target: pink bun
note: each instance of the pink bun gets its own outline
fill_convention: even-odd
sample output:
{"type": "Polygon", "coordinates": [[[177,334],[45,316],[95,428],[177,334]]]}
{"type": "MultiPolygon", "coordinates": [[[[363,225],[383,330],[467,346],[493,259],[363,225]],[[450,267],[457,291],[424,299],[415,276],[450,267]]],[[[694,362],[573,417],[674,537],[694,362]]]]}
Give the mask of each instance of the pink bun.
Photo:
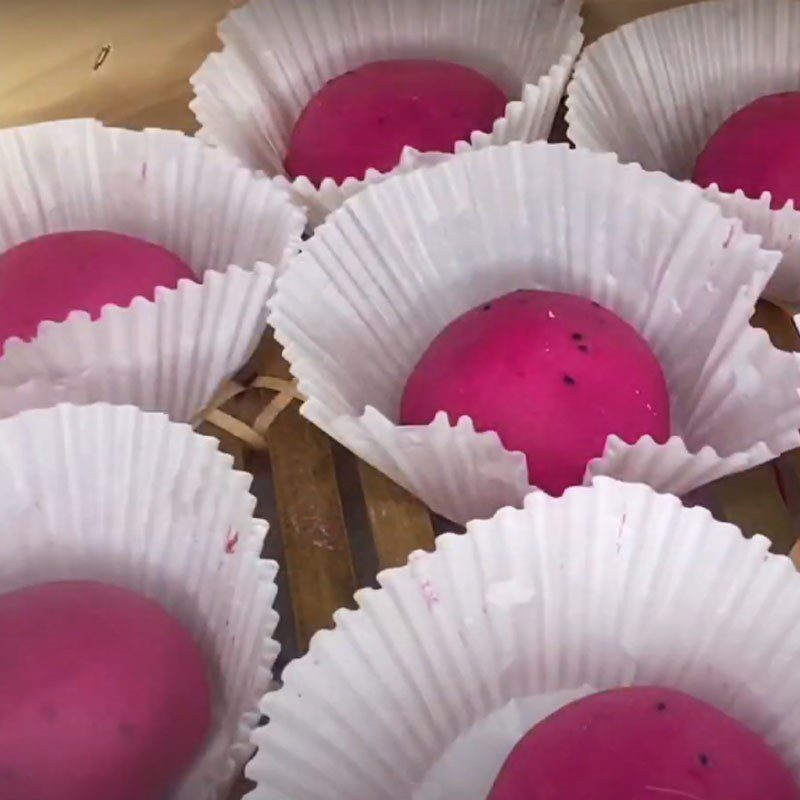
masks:
{"type": "Polygon", "coordinates": [[[157,286],[174,288],[181,279],[197,280],[190,268],[171,252],[157,245],[125,235],[102,231],[71,231],[45,235],[22,243],[0,255],[0,343],[4,344],[12,336],[28,341],[35,338],[39,324],[47,320],[62,322],[74,310],[86,311],[94,319],[99,317],[104,306],[111,303],[126,308],[136,296],[153,300],[157,286]]]}
{"type": "Polygon", "coordinates": [[[0,746],[0,797],[10,800],[155,800],[163,797],[195,757],[209,733],[211,716],[210,686],[202,654],[186,630],[157,604],[128,590],[92,582],[60,582],[35,586],[0,596],[0,746]]]}
{"type": "Polygon", "coordinates": [[[800,793],[791,772],[761,738],[730,717],[707,704],[677,691],[652,687],[608,690],[567,705],[536,726],[519,742],[502,769],[487,800],[653,800],[798,800],[800,793]]]}
{"type": "Polygon", "coordinates": [[[398,164],[404,145],[423,151],[453,152],[456,142],[469,139],[474,131],[490,132],[495,121],[504,115],[508,98],[492,81],[472,69],[445,61],[425,60],[377,61],[356,69],[330,81],[314,96],[302,113],[293,130],[285,163],[286,172],[293,177],[306,176],[318,187],[326,176],[339,183],[350,177],[361,179],[370,167],[386,173],[398,164]]]}
{"type": "Polygon", "coordinates": [[[747,197],[758,199],[765,192],[772,193],[771,207],[776,210],[782,208],[792,199],[797,206],[800,199],[800,92],[789,92],[760,98],[733,114],[714,134],[697,160],[693,180],[704,188],[715,182],[723,191],[732,193],[740,189],[747,197]]]}
{"type": "Polygon", "coordinates": [[[477,431],[496,431],[506,449],[526,454],[531,483],[554,495],[582,482],[588,461],[602,455],[608,436],[614,433],[630,444],[648,434],[663,443],[670,434],[669,396],[662,369],[647,344],[630,325],[595,303],[578,296],[540,291],[518,291],[481,306],[456,319],[434,340],[413,371],[407,383],[401,405],[401,424],[422,425],[430,423],[438,412],[444,410],[453,424],[462,416],[471,416],[477,431]]]}

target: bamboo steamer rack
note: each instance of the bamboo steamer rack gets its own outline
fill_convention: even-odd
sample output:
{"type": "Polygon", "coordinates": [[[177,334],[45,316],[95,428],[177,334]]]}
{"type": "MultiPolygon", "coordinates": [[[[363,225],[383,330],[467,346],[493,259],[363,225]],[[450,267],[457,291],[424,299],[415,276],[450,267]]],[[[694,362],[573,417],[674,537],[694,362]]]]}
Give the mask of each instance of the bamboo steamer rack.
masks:
{"type": "MultiPolygon", "coordinates": [[[[452,525],[432,515],[421,503],[302,419],[299,399],[278,347],[268,331],[255,356],[234,385],[226,388],[199,428],[219,438],[222,448],[233,455],[238,467],[252,472],[259,515],[272,523],[265,554],[281,563],[277,607],[281,617],[277,635],[283,647],[277,668],[304,652],[313,633],[331,624],[334,609],[352,605],[356,588],[374,584],[378,570],[403,564],[414,549],[432,549],[436,534],[452,525]]],[[[190,92],[188,79],[208,52],[219,48],[215,24],[241,0],[146,0],[126,4],[113,0],[72,0],[68,3],[30,0],[25,3],[0,2],[0,128],[66,117],[96,117],[108,124],[133,128],[162,127],[193,132],[196,126],[188,107],[190,92]]],[[[686,501],[706,506],[716,518],[739,525],[748,535],[761,532],[772,540],[776,553],[791,553],[800,536],[800,449],[746,473],[729,477],[693,493],[686,501]]],[[[584,0],[585,29],[589,40],[639,16],[685,3],[674,0],[584,0]]],[[[788,312],[762,301],[752,323],[767,330],[776,347],[800,352],[800,336],[788,312]]],[[[230,800],[239,800],[249,788],[243,779],[235,788],[230,800]]]]}

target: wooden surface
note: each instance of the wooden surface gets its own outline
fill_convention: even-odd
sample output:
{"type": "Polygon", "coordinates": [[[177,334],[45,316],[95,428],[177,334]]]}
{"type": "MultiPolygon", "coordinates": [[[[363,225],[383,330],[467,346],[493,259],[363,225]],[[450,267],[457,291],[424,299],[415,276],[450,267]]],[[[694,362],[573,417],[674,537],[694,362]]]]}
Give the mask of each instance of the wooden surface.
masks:
{"type": "MultiPolygon", "coordinates": [[[[241,0],[0,0],[0,127],[75,116],[94,116],[110,124],[139,128],[149,126],[195,130],[195,122],[187,107],[191,95],[188,80],[209,51],[219,48],[214,29],[219,20],[241,0]],[[111,48],[99,69],[94,69],[99,55],[107,47],[111,48]]],[[[585,0],[586,33],[592,38],[642,14],[679,4],[674,0],[585,0]]]]}
{"type": "MultiPolygon", "coordinates": [[[[187,107],[190,94],[188,78],[209,51],[217,47],[213,26],[234,5],[228,0],[28,0],[24,2],[0,1],[0,127],[71,116],[95,116],[108,123],[133,127],[156,126],[194,130],[194,123],[187,107]],[[95,69],[100,52],[110,47],[101,66],[95,69]]],[[[266,555],[280,561],[278,609],[282,617],[277,635],[283,645],[278,670],[290,659],[304,652],[314,631],[330,624],[334,609],[351,604],[355,587],[374,584],[377,569],[402,564],[412,549],[433,547],[434,533],[451,526],[431,516],[420,503],[304,422],[295,402],[279,417],[267,434],[268,451],[251,453],[235,438],[208,424],[203,429],[218,435],[224,448],[233,454],[239,467],[252,471],[259,514],[272,522],[266,555]]],[[[778,552],[789,552],[800,529],[800,454],[792,453],[748,473],[728,478],[693,494],[689,501],[704,504],[720,519],[738,524],[749,534],[758,531],[770,536],[778,552]]],[[[590,0],[586,3],[587,33],[592,37],[636,16],[676,4],[667,0],[590,0]]],[[[754,322],[768,329],[777,347],[800,350],[800,339],[788,316],[773,306],[761,305],[754,322]]],[[[233,400],[226,408],[250,423],[273,394],[265,389],[233,400]]],[[[254,366],[275,376],[287,373],[276,346],[267,338],[254,366]]],[[[233,795],[238,799],[247,788],[242,781],[233,795]]]]}

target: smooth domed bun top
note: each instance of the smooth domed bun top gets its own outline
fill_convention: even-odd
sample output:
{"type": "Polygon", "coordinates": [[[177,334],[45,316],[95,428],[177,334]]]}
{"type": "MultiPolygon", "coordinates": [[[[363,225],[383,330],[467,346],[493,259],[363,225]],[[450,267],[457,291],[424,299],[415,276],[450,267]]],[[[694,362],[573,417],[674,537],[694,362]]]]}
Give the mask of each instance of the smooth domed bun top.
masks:
{"type": "Polygon", "coordinates": [[[211,715],[211,691],[204,657],[188,632],[158,604],[127,589],[95,582],[72,581],[37,585],[0,596],[0,744],[0,797],[9,800],[150,800],[162,798],[191,763],[209,734],[211,715]]]}
{"type": "Polygon", "coordinates": [[[582,482],[589,461],[602,455],[609,435],[616,435],[631,444],[648,434],[661,443],[670,436],[670,400],[663,371],[646,341],[625,321],[590,300],[574,295],[541,291],[518,291],[477,307],[452,322],[431,344],[408,379],[401,405],[401,424],[422,425],[430,423],[439,411],[445,411],[454,425],[462,415],[471,417],[477,431],[496,431],[506,449],[525,453],[531,483],[554,495],[582,482]]]}
{"type": "Polygon", "coordinates": [[[697,161],[693,181],[704,188],[715,182],[722,191],[731,193],[741,190],[748,198],[759,199],[765,191],[771,193],[771,208],[778,210],[793,200],[796,207],[800,206],[800,91],[764,96],[741,109],[728,118],[710,139],[697,161]]]}
{"type": "Polygon", "coordinates": [[[41,236],[19,244],[0,255],[0,345],[13,336],[28,342],[34,338],[42,321],[63,322],[73,310],[86,311],[94,320],[99,317],[104,306],[111,304],[126,308],[136,296],[153,300],[157,287],[174,288],[181,279],[196,280],[195,274],[181,259],[163,247],[126,235],[104,231],[70,231],[41,236]]]}
{"type": "Polygon", "coordinates": [[[789,769],[766,743],[744,725],[711,706],[684,693],[660,687],[635,687],[610,690],[589,696],[565,706],[534,727],[515,747],[499,774],[488,800],[685,800],[799,800],[800,792],[789,769]]]}
{"type": "Polygon", "coordinates": [[[285,168],[291,177],[306,176],[318,187],[326,177],[340,183],[349,177],[362,179],[369,168],[388,173],[398,164],[403,148],[408,145],[422,151],[452,152],[457,141],[468,141],[474,131],[491,132],[494,121],[503,116],[508,98],[492,81],[473,69],[445,61],[429,60],[394,60],[367,64],[330,81],[314,96],[302,113],[292,132],[285,168]]]}

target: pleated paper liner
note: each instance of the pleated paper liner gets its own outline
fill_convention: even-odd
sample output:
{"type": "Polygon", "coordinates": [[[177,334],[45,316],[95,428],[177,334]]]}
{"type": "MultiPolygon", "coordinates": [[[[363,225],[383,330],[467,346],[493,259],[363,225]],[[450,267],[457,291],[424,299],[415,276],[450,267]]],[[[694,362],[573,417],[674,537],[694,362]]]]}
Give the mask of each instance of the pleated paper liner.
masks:
{"type": "Polygon", "coordinates": [[[252,517],[255,500],[249,493],[251,476],[233,470],[231,457],[218,452],[216,440],[194,434],[188,426],[171,423],[164,415],[143,413],[137,409],[100,404],[81,407],[67,405],[33,411],[0,422],[0,472],[4,489],[0,501],[0,592],[54,580],[96,580],[127,587],[157,600],[186,626],[202,647],[209,663],[215,694],[213,733],[203,753],[169,800],[222,800],[253,749],[248,736],[259,720],[258,701],[270,685],[271,668],[279,648],[271,637],[278,618],[274,611],[276,563],[259,559],[268,524],[252,517]]]}
{"type": "MultiPolygon", "coordinates": [[[[601,38],[583,52],[568,90],[568,136],[577,146],[617,153],[623,162],[638,162],[647,169],[664,171],[679,179],[690,179],[696,159],[713,133],[735,111],[762,96],[800,89],[800,6],[792,0],[713,0],[688,5],[636,20],[601,38]]],[[[724,193],[712,185],[706,196],[718,203],[727,215],[740,217],[748,231],[762,235],[766,247],[782,251],[784,259],[764,292],[767,297],[796,305],[800,302],[800,213],[791,202],[779,210],[770,210],[771,195],[748,199],[742,192],[724,193]]]]}
{"type": "Polygon", "coordinates": [[[522,732],[578,694],[623,685],[662,685],[688,692],[740,720],[776,748],[800,780],[800,675],[795,667],[800,647],[800,579],[788,558],[770,555],[765,537],[746,540],[735,526],[716,522],[705,509],[685,509],[675,497],[658,495],[648,487],[599,478],[593,487],[573,488],[557,501],[540,492],[527,496],[523,510],[503,509],[491,520],[470,523],[466,534],[440,536],[435,553],[414,553],[405,567],[381,573],[380,589],[357,592],[358,611],[338,611],[335,630],[317,633],[307,655],[285,668],[282,689],[265,697],[261,708],[270,721],[253,735],[260,750],[246,772],[258,785],[247,800],[333,800],[363,796],[374,800],[483,800],[504,760],[522,732]]]}
{"type": "MultiPolygon", "coordinates": [[[[474,132],[469,142],[459,142],[458,149],[546,138],[575,60],[583,42],[578,0],[496,0],[490,4],[476,0],[388,0],[379,3],[360,0],[255,0],[231,12],[218,27],[224,50],[211,54],[191,80],[196,94],[191,106],[201,126],[198,136],[237,155],[247,164],[275,176],[285,175],[283,164],[294,123],[311,98],[329,80],[366,63],[399,58],[427,58],[451,60],[479,70],[497,82],[513,99],[490,133],[474,132]]],[[[352,178],[339,185],[327,178],[318,189],[304,176],[290,182],[296,199],[308,207],[310,222],[316,225],[332,210],[365,186],[380,182],[385,176],[371,169],[363,180],[352,178]]]]}
{"type": "Polygon", "coordinates": [[[100,319],[92,322],[86,313],[74,312],[63,322],[43,322],[35,339],[27,344],[11,339],[0,362],[0,408],[17,406],[20,390],[38,407],[60,401],[133,403],[147,410],[164,411],[179,422],[189,420],[209,402],[220,385],[246,361],[265,329],[265,305],[275,274],[298,249],[305,216],[273,182],[242,167],[235,159],[180,133],[155,130],[137,132],[108,128],[93,120],[72,120],[0,131],[0,168],[6,178],[0,187],[4,215],[0,221],[0,252],[36,236],[59,231],[101,229],[127,234],[160,244],[180,256],[202,279],[201,284],[183,280],[176,289],[159,289],[153,302],[138,298],[128,307],[106,306],[100,319]]]}
{"type": "Polygon", "coordinates": [[[304,415],[369,463],[421,498],[432,510],[458,522],[491,515],[498,507],[518,504],[529,489],[523,454],[506,452],[494,432],[476,433],[468,417],[453,424],[443,412],[428,426],[398,426],[399,403],[405,380],[430,342],[448,323],[469,309],[515,289],[545,289],[591,297],[633,325],[649,343],[664,369],[671,397],[673,436],[663,447],[646,437],[631,446],[611,436],[603,457],[591,463],[586,475],[605,474],[681,494],[725,475],[760,464],[800,444],[800,367],[796,356],[773,348],[765,332],[752,329],[748,322],[757,299],[779,260],[779,253],[759,249],[760,238],[745,233],[694,187],[633,165],[621,167],[614,157],[534,142],[459,154],[443,164],[395,177],[356,196],[328,218],[281,279],[271,303],[271,322],[306,401],[304,415]]]}

